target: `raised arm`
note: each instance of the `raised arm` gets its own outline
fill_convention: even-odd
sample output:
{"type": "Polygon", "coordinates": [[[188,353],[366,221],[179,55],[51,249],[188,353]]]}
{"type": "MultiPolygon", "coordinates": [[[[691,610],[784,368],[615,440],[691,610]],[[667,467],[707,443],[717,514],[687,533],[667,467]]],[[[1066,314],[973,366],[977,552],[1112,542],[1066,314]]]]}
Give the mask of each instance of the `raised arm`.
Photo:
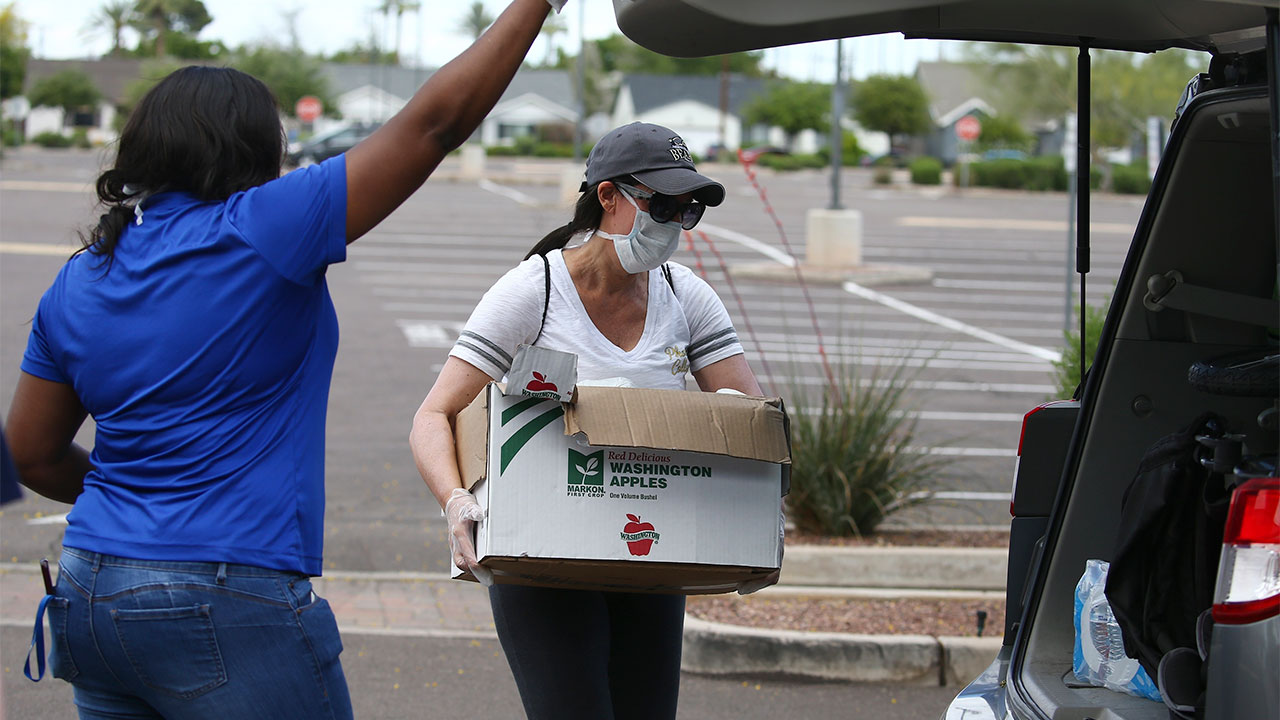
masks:
{"type": "Polygon", "coordinates": [[[380,222],[422,185],[446,154],[460,145],[473,133],[504,92],[537,36],[550,8],[547,0],[513,0],[499,18],[472,46],[432,75],[402,110],[381,128],[346,154],[348,194],[347,207],[347,243],[353,242],[380,222]]]}

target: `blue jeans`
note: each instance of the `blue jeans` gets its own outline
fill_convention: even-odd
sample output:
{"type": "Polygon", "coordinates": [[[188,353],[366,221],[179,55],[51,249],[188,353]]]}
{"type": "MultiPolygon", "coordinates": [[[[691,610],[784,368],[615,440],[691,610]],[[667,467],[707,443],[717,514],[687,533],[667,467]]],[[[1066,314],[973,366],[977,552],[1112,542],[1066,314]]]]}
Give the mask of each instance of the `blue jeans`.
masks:
{"type": "Polygon", "coordinates": [[[496,584],[489,589],[496,630],[514,676],[528,720],[667,720],[676,718],[679,687],[685,596],[573,590],[496,584]]]}
{"type": "Polygon", "coordinates": [[[232,718],[352,718],[350,700],[339,657],[342,648],[335,618],[326,601],[316,596],[306,575],[248,566],[200,562],[137,561],[64,547],[55,595],[47,610],[51,630],[50,669],[54,676],[72,683],[80,719],[152,718],[228,720],[232,718]]]}

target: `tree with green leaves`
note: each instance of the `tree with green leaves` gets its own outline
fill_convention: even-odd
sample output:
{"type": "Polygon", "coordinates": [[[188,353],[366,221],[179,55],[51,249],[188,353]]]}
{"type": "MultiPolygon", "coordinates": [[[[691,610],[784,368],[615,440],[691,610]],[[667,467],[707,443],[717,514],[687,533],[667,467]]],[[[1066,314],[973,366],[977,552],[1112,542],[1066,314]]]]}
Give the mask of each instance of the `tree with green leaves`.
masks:
{"type": "Polygon", "coordinates": [[[865,129],[887,133],[892,145],[895,138],[920,135],[928,131],[932,125],[927,96],[917,80],[911,76],[889,75],[872,75],[854,85],[853,94],[854,117],[865,129]]]}
{"type": "Polygon", "coordinates": [[[111,50],[106,54],[110,57],[117,57],[126,53],[122,43],[124,30],[133,26],[134,20],[133,13],[135,4],[130,0],[108,0],[90,15],[86,28],[87,32],[96,34],[101,33],[111,38],[112,43],[111,50]]]}
{"type": "Polygon", "coordinates": [[[134,26],[143,37],[143,41],[139,45],[140,50],[146,45],[150,45],[156,57],[163,57],[170,52],[167,46],[175,34],[187,35],[192,40],[212,20],[202,0],[136,0],[134,7],[134,26]]]}
{"type": "Polygon", "coordinates": [[[996,115],[984,118],[981,122],[981,132],[976,144],[978,150],[983,151],[993,149],[1014,149],[1029,153],[1034,147],[1035,139],[1016,119],[1009,115],[996,115]]]}
{"type": "Polygon", "coordinates": [[[489,14],[480,0],[476,0],[469,7],[466,13],[460,22],[459,29],[471,36],[473,40],[478,39],[483,33],[496,19],[489,14]]]}
{"type": "Polygon", "coordinates": [[[795,82],[779,82],[770,86],[765,93],[753,99],[742,110],[744,120],[749,125],[777,126],[786,133],[789,145],[793,142],[795,135],[807,128],[824,133],[829,126],[831,110],[831,87],[817,83],[795,82]]]}
{"type": "Polygon", "coordinates": [[[17,15],[14,2],[11,2],[0,10],[0,99],[6,99],[21,94],[25,79],[26,67],[30,52],[27,42],[28,24],[17,15]]]}
{"type": "Polygon", "coordinates": [[[61,108],[69,114],[91,110],[103,96],[87,74],[80,70],[68,69],[41,79],[33,85],[26,96],[33,106],[44,106],[61,108]]]}
{"type": "Polygon", "coordinates": [[[602,72],[640,73],[666,75],[715,75],[725,71],[749,77],[764,77],[769,75],[762,66],[764,55],[763,51],[736,53],[730,55],[692,58],[678,58],[662,55],[643,48],[621,34],[616,34],[592,42],[600,56],[602,72]]]}
{"type": "Polygon", "coordinates": [[[320,99],[324,106],[332,112],[336,107],[329,84],[320,60],[301,51],[264,45],[252,47],[242,47],[233,55],[232,66],[259,79],[270,89],[285,112],[291,113],[297,102],[303,96],[312,95],[320,99]]]}
{"type": "MultiPolygon", "coordinates": [[[[1094,50],[1091,54],[1091,144],[1094,148],[1126,146],[1134,133],[1143,132],[1147,116],[1170,117],[1188,80],[1207,63],[1197,54],[1186,50],[1174,49],[1151,54],[1141,54],[1094,50]]],[[[976,43],[967,47],[966,53],[976,73],[985,78],[985,86],[991,89],[990,100],[1000,112],[1028,122],[1056,119],[1075,112],[1077,96],[1076,73],[1079,51],[1073,48],[976,43]]]]}

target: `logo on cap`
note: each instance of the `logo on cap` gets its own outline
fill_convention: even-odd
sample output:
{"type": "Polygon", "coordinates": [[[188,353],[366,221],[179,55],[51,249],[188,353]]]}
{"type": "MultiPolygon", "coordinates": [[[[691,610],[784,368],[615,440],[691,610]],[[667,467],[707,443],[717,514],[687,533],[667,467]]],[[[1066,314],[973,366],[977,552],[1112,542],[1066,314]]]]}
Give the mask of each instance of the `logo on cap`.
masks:
{"type": "Polygon", "coordinates": [[[674,160],[692,163],[693,162],[691,154],[682,138],[676,136],[669,139],[670,146],[670,152],[674,160]]]}

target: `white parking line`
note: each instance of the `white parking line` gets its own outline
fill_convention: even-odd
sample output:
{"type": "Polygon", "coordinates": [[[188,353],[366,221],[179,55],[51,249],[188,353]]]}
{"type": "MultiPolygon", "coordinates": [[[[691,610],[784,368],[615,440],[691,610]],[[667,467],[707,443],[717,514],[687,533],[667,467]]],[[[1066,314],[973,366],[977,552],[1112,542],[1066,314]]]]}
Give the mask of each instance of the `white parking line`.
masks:
{"type": "MultiPolygon", "coordinates": [[[[1059,232],[1066,233],[1068,224],[1064,221],[1023,219],[975,218],[905,216],[898,219],[897,224],[904,227],[917,227],[989,230],[1006,230],[1059,232]]],[[[1126,235],[1133,235],[1134,225],[1122,223],[1092,222],[1089,227],[1092,234],[1106,233],[1126,235]]]]}
{"type": "Polygon", "coordinates": [[[895,309],[926,321],[982,340],[1045,360],[1055,362],[1061,360],[1061,353],[1045,348],[1018,341],[941,315],[929,310],[903,302],[879,292],[852,282],[845,282],[842,287],[850,293],[895,309]]]}
{"type": "Polygon", "coordinates": [[[538,201],[530,196],[508,187],[500,185],[486,179],[482,179],[478,182],[480,188],[489,192],[505,197],[523,205],[530,206],[539,205],[538,201]]]}
{"type": "Polygon", "coordinates": [[[29,525],[51,525],[66,524],[67,512],[62,514],[42,516],[27,519],[26,523],[29,525]]]}
{"type": "Polygon", "coordinates": [[[32,243],[0,242],[0,253],[31,255],[40,255],[68,257],[74,252],[76,248],[52,245],[32,243]]]}
{"type": "MultiPolygon", "coordinates": [[[[1059,352],[1015,340],[941,315],[896,299],[852,282],[845,282],[842,287],[849,293],[878,303],[928,322],[1010,349],[1052,362],[1060,360],[1061,356],[1059,352]]],[[[784,265],[793,266],[796,261],[785,253],[746,235],[713,225],[704,225],[703,230],[757,251],[784,265]]]]}

